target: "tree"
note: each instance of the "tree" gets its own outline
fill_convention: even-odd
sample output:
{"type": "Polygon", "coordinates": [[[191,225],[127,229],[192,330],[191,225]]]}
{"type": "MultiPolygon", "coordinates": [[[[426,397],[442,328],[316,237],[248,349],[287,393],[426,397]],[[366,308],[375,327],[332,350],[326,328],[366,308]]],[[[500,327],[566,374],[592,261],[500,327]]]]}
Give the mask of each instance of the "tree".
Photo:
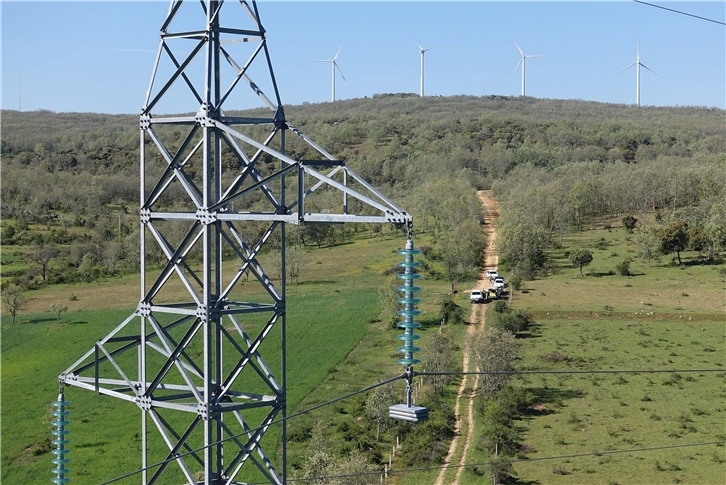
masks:
{"type": "Polygon", "coordinates": [[[38,264],[41,269],[41,273],[43,281],[46,281],[47,275],[47,270],[51,260],[55,259],[60,253],[58,249],[55,245],[46,245],[42,243],[38,244],[35,244],[32,251],[25,254],[26,261],[38,264]]]}
{"type": "Polygon", "coordinates": [[[288,275],[290,284],[295,285],[299,283],[299,277],[301,269],[304,267],[307,261],[307,254],[305,250],[294,246],[287,248],[285,252],[286,260],[286,268],[288,275]]]}
{"type": "Polygon", "coordinates": [[[702,251],[708,247],[709,241],[708,236],[705,229],[702,225],[697,225],[690,228],[689,233],[688,248],[697,252],[699,256],[699,258],[703,258],[702,251]]]}
{"type": "Polygon", "coordinates": [[[592,254],[588,250],[582,249],[577,249],[570,254],[569,258],[571,262],[574,266],[578,266],[580,271],[581,276],[583,275],[582,268],[588,265],[592,262],[593,258],[592,254]]]}
{"type": "Polygon", "coordinates": [[[300,236],[304,245],[306,239],[317,244],[317,247],[320,248],[322,243],[326,241],[330,236],[333,230],[330,224],[316,223],[307,223],[303,225],[300,236]]]}
{"type": "Polygon", "coordinates": [[[622,218],[622,223],[626,230],[627,234],[632,234],[634,229],[635,229],[638,219],[631,215],[629,215],[622,218]]]}
{"type": "MultiPolygon", "coordinates": [[[[513,334],[497,328],[487,327],[470,341],[470,347],[472,356],[477,368],[482,372],[510,372],[514,370],[513,364],[518,354],[518,344],[513,334]]],[[[503,388],[510,378],[511,374],[482,374],[480,381],[480,391],[485,397],[490,397],[503,388]]]]}
{"type": "Polygon", "coordinates": [[[657,232],[656,226],[650,225],[640,225],[642,226],[634,230],[633,242],[640,250],[642,254],[647,260],[649,268],[651,265],[651,259],[657,249],[658,249],[660,242],[657,232]]]}
{"type": "Polygon", "coordinates": [[[389,414],[389,406],[396,404],[398,397],[397,387],[394,382],[389,384],[380,386],[370,391],[365,401],[365,411],[377,426],[376,442],[379,440],[381,430],[384,430],[391,421],[389,414]]]}
{"type": "Polygon", "coordinates": [[[676,252],[679,265],[683,264],[681,259],[680,252],[686,249],[688,244],[688,233],[686,225],[682,220],[675,220],[670,222],[659,231],[660,243],[661,252],[666,255],[676,252]]]}
{"type": "Polygon", "coordinates": [[[24,288],[18,285],[9,285],[2,289],[2,302],[5,308],[4,309],[11,315],[12,321],[12,325],[14,325],[16,321],[16,317],[17,313],[25,308],[28,300],[24,288]]]}
{"type": "Polygon", "coordinates": [[[51,306],[51,310],[56,314],[57,318],[57,322],[59,322],[61,313],[65,313],[68,311],[68,307],[60,304],[56,303],[51,306]]]}
{"type": "MultiPolygon", "coordinates": [[[[428,372],[449,372],[453,371],[455,366],[454,351],[456,346],[453,339],[448,332],[434,334],[433,338],[427,341],[423,348],[422,356],[422,360],[428,372]]],[[[427,377],[427,380],[430,382],[435,393],[442,394],[447,383],[451,380],[451,376],[440,375],[427,377]]]]}
{"type": "Polygon", "coordinates": [[[397,289],[400,281],[394,273],[389,279],[386,285],[378,288],[379,299],[379,303],[381,307],[381,317],[383,322],[388,326],[395,329],[399,320],[398,315],[399,306],[398,299],[401,298],[401,294],[397,289]]]}

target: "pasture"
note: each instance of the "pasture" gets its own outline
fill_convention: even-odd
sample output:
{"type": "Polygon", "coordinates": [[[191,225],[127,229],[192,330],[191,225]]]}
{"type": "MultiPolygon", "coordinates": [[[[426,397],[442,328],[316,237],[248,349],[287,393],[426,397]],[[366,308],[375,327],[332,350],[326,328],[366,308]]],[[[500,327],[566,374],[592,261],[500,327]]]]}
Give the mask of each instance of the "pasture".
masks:
{"type": "MultiPolygon", "coordinates": [[[[521,292],[514,293],[513,306],[533,313],[537,325],[521,339],[520,370],[593,370],[597,369],[646,370],[724,369],[709,373],[548,374],[516,376],[515,382],[536,395],[540,403],[516,424],[521,428],[527,458],[514,465],[519,483],[576,484],[660,484],[664,483],[723,484],[726,471],[726,448],[714,445],[689,447],[685,445],[726,440],[726,282],[722,265],[702,265],[695,251],[683,253],[685,266],[673,264],[670,256],[660,256],[648,267],[622,228],[601,224],[565,238],[562,248],[549,251],[550,274],[525,283],[521,292]],[[594,254],[593,262],[584,268],[584,276],[566,260],[565,251],[586,248],[594,254]],[[626,257],[632,258],[631,276],[618,276],[615,266],[626,257]],[[552,460],[542,458],[582,454],[593,455],[552,460]],[[670,447],[675,448],[647,451],[626,451],[632,449],[670,447]]],[[[481,483],[483,468],[469,469],[462,483],[481,483]]],[[[466,462],[479,463],[489,459],[476,450],[466,462]]]]}
{"type": "MultiPolygon", "coordinates": [[[[397,331],[375,320],[379,312],[378,288],[385,285],[388,277],[382,274],[402,259],[395,251],[403,245],[403,238],[396,235],[375,239],[362,232],[349,242],[331,247],[310,249],[298,285],[288,285],[288,412],[297,411],[400,373],[401,369],[396,363],[397,331]]],[[[131,301],[138,298],[138,274],[86,284],[56,285],[31,292],[30,313],[21,313],[14,327],[3,317],[2,332],[2,419],[3,425],[2,480],[8,483],[41,484],[50,480],[50,403],[57,395],[57,376],[134,310],[131,301]],[[55,301],[70,306],[70,312],[60,316],[60,322],[47,310],[55,301]]],[[[140,413],[134,405],[71,387],[65,395],[71,403],[71,476],[73,483],[94,484],[137,469],[140,463],[140,413]]],[[[438,331],[438,305],[450,287],[448,282],[427,281],[422,284],[424,291],[423,320],[432,331],[438,331]]],[[[263,355],[274,370],[279,368],[279,327],[266,341],[263,355]]],[[[308,421],[339,414],[340,406],[330,406],[310,415],[289,421],[291,432],[308,421]]],[[[279,453],[279,427],[274,427],[265,439],[268,453],[279,453]]],[[[259,295],[256,286],[250,282],[241,284],[249,299],[259,295]]],[[[291,460],[293,464],[303,456],[291,442],[291,460]]],[[[150,457],[150,462],[163,459],[164,452],[150,457]]]]}

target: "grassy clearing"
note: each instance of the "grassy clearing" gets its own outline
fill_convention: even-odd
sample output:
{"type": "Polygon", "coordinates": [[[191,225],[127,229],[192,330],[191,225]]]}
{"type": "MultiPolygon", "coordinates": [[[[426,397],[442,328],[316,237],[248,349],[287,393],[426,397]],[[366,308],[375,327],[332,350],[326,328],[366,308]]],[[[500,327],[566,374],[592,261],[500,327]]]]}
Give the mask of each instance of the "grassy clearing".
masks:
{"type": "MultiPolygon", "coordinates": [[[[514,465],[521,483],[576,484],[656,484],[667,483],[724,484],[726,456],[724,447],[708,446],[541,461],[537,458],[726,440],[726,326],[724,280],[718,270],[724,266],[698,265],[695,253],[685,253],[687,263],[683,268],[670,264],[670,256],[648,264],[636,258],[631,266],[634,276],[626,277],[608,274],[623,258],[636,256],[622,229],[595,229],[578,233],[565,240],[563,248],[552,252],[549,259],[563,266],[547,277],[526,284],[526,290],[514,296],[514,306],[534,313],[538,324],[529,337],[522,340],[523,356],[520,369],[723,369],[720,373],[609,374],[518,376],[516,381],[536,394],[541,404],[520,422],[530,461],[514,465]],[[595,259],[583,276],[564,259],[564,251],[580,247],[592,250],[595,259]]],[[[471,454],[468,463],[486,458],[471,454]]]]}
{"type": "Polygon", "coordinates": [[[726,310],[726,279],[722,272],[724,265],[712,265],[700,264],[696,252],[683,252],[685,264],[683,268],[671,263],[671,256],[663,256],[651,261],[651,268],[644,259],[637,256],[637,248],[632,245],[629,237],[623,229],[601,229],[597,228],[577,233],[565,239],[563,247],[548,253],[549,262],[554,266],[548,277],[525,283],[524,289],[516,303],[517,307],[537,311],[585,312],[615,314],[651,313],[656,317],[671,318],[680,315],[724,314],[726,310]],[[593,262],[583,270],[585,276],[580,276],[577,268],[572,268],[564,253],[579,248],[588,249],[594,254],[593,262]],[[625,277],[617,274],[615,266],[626,258],[633,258],[630,268],[633,276],[625,277]]]}
{"type": "MultiPolygon", "coordinates": [[[[401,369],[396,363],[397,332],[374,320],[379,311],[377,288],[385,284],[383,271],[395,265],[402,257],[395,252],[403,243],[402,239],[374,239],[359,233],[353,243],[308,251],[308,261],[300,277],[301,284],[288,287],[288,394],[289,412],[300,410],[399,373],[401,369]]],[[[32,292],[31,313],[20,314],[14,327],[3,318],[2,335],[3,446],[2,453],[2,480],[8,483],[48,483],[50,472],[48,405],[57,395],[57,376],[128,315],[138,299],[138,274],[84,285],[51,286],[32,292]],[[57,300],[71,307],[59,322],[47,309],[57,300]],[[79,300],[69,301],[69,294],[76,294],[79,300]]],[[[140,411],[133,405],[72,388],[66,394],[71,402],[71,477],[74,483],[96,483],[138,468],[140,453],[140,411]]],[[[450,288],[447,282],[424,281],[423,333],[438,331],[438,306],[450,288]]],[[[291,430],[315,419],[330,419],[338,423],[352,421],[346,409],[357,410],[355,400],[290,421],[291,430]]],[[[273,370],[279,368],[279,333],[273,332],[265,343],[264,355],[273,370]]],[[[295,465],[302,458],[306,445],[290,442],[290,464],[295,465]]],[[[279,451],[279,428],[274,428],[266,438],[268,452],[279,451]]],[[[239,286],[249,300],[261,294],[250,281],[239,286]]],[[[151,454],[150,461],[163,459],[164,444],[159,443],[158,452],[151,454]]],[[[467,295],[454,295],[458,303],[468,307],[467,295]]],[[[454,330],[462,335],[466,327],[461,326],[454,330]]],[[[184,417],[168,419],[184,421],[184,417]]]]}

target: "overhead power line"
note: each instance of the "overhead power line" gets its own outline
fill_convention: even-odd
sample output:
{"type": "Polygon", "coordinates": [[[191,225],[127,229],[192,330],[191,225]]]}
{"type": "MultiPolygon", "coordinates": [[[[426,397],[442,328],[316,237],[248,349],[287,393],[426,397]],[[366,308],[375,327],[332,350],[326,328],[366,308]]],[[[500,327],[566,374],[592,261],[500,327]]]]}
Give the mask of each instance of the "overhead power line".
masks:
{"type": "MultiPolygon", "coordinates": [[[[224,438],[205,446],[176,454],[170,458],[116,477],[110,480],[100,483],[99,485],[108,485],[118,481],[158,467],[179,459],[205,450],[206,448],[242,437],[263,428],[278,424],[311,412],[318,409],[368,391],[406,377],[404,373],[376,383],[361,389],[330,400],[270,422],[266,425],[246,430],[238,434],[224,438]]],[[[680,369],[674,370],[660,369],[614,370],[543,370],[521,371],[483,372],[416,372],[413,376],[458,375],[520,375],[543,374],[610,374],[633,373],[697,373],[726,372],[722,369],[680,369]]],[[[598,452],[587,454],[517,460],[504,460],[508,462],[529,461],[565,458],[583,456],[595,456],[604,454],[623,453],[631,451],[643,451],[691,446],[698,446],[710,444],[719,444],[723,442],[711,442],[631,450],[598,452]]],[[[478,464],[449,465],[427,468],[390,471],[388,473],[400,473],[416,471],[434,470],[449,467],[466,467],[483,466],[489,463],[482,463],[478,464]]],[[[367,474],[379,475],[381,472],[371,472],[367,474]]],[[[320,478],[339,478],[335,477],[317,477],[320,478]]],[[[303,479],[290,480],[286,481],[299,481],[303,479]]]]}
{"type": "Polygon", "coordinates": [[[359,390],[352,392],[287,416],[273,421],[265,425],[255,428],[248,429],[241,433],[224,438],[205,446],[187,451],[183,453],[177,453],[173,457],[119,476],[107,481],[101,483],[98,485],[107,485],[132,476],[158,467],[184,457],[203,451],[207,448],[232,440],[236,439],[270,426],[284,422],[291,419],[331,404],[341,401],[358,394],[363,393],[397,380],[405,378],[405,373],[376,383],[359,390]]]}
{"type": "Polygon", "coordinates": [[[549,374],[611,374],[634,373],[709,373],[713,372],[726,373],[726,370],[722,369],[651,369],[629,370],[616,370],[599,369],[597,370],[555,370],[507,371],[494,371],[444,372],[415,372],[413,376],[433,376],[456,375],[526,375],[549,374]]]}
{"type": "Polygon", "coordinates": [[[653,7],[665,10],[684,15],[692,17],[710,22],[716,23],[722,25],[726,25],[726,23],[721,21],[699,16],[685,12],[665,7],[645,2],[638,0],[633,0],[634,2],[653,7]]]}
{"type": "MultiPolygon", "coordinates": [[[[557,460],[608,455],[674,449],[690,447],[714,445],[722,445],[726,442],[722,441],[714,441],[712,442],[704,442],[673,445],[669,445],[621,450],[599,451],[588,453],[575,454],[540,457],[536,457],[500,460],[469,464],[440,465],[433,467],[422,467],[416,468],[380,470],[350,474],[331,475],[300,478],[287,479],[287,482],[307,482],[321,480],[325,480],[366,476],[379,476],[384,473],[393,474],[399,474],[423,471],[432,471],[453,468],[466,468],[487,466],[493,464],[531,462],[557,460]]],[[[268,482],[254,482],[247,485],[261,485],[268,482]]]]}

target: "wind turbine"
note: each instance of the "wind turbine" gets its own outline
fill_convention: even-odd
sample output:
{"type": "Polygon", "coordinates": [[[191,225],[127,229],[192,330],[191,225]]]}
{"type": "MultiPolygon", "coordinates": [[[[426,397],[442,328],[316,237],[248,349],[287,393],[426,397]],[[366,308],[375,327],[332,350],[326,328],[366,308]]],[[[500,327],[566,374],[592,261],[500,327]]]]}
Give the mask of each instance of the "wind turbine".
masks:
{"type": "Polygon", "coordinates": [[[641,66],[657,75],[657,73],[640,62],[639,41],[638,43],[636,59],[636,62],[635,62],[624,69],[618,72],[618,74],[623,72],[631,67],[636,66],[636,105],[640,107],[640,68],[641,66]]]}
{"type": "Polygon", "coordinates": [[[331,62],[332,78],[332,90],[331,101],[335,102],[335,71],[337,68],[340,73],[344,81],[345,78],[342,72],[338,66],[336,61],[344,45],[344,42],[339,49],[335,56],[332,60],[317,60],[312,62],[331,62]]]}
{"type": "Polygon", "coordinates": [[[424,95],[424,53],[432,48],[425,49],[419,44],[416,41],[416,45],[418,46],[421,57],[420,66],[420,96],[423,97],[424,95]]]}
{"type": "Polygon", "coordinates": [[[522,83],[521,96],[525,96],[525,73],[526,59],[529,58],[545,57],[542,55],[525,55],[522,50],[514,40],[515,45],[519,51],[521,55],[520,60],[513,74],[514,77],[521,64],[522,70],[522,83]]]}

